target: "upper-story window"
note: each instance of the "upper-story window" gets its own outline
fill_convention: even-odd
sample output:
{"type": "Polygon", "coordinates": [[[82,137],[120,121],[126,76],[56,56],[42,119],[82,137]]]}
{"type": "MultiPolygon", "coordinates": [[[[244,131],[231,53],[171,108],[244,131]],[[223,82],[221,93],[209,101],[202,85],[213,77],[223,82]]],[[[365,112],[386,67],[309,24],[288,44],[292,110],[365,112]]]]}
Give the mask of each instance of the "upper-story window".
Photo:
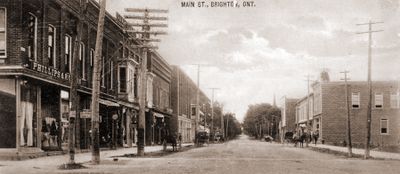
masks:
{"type": "Polygon", "coordinates": [[[85,45],[84,43],[80,43],[79,50],[79,58],[81,65],[81,76],[83,80],[86,80],[86,69],[85,71],[86,65],[84,64],[86,64],[85,60],[86,50],[85,45]]]}
{"type": "Polygon", "coordinates": [[[28,53],[28,58],[37,61],[37,17],[31,13],[29,13],[28,16],[28,29],[28,45],[27,49],[28,53]]]}
{"type": "Polygon", "coordinates": [[[351,96],[352,108],[360,108],[360,93],[358,92],[353,92],[351,96]]]}
{"type": "Polygon", "coordinates": [[[127,83],[126,67],[119,67],[119,76],[118,74],[119,82],[119,86],[118,88],[120,93],[125,93],[127,89],[127,85],[126,81],[127,83]]]}
{"type": "Polygon", "coordinates": [[[72,40],[71,36],[67,35],[65,35],[65,53],[64,64],[65,70],[66,72],[70,72],[71,68],[71,64],[72,50],[72,40]]]}
{"type": "Polygon", "coordinates": [[[105,89],[105,57],[102,57],[101,62],[101,87],[104,87],[105,89]]]}
{"type": "Polygon", "coordinates": [[[390,104],[391,108],[399,108],[399,93],[391,93],[390,98],[390,104]]]}
{"type": "Polygon", "coordinates": [[[6,28],[7,30],[6,21],[7,21],[6,16],[6,9],[4,8],[0,8],[0,57],[6,57],[6,28]]]}
{"type": "Polygon", "coordinates": [[[54,26],[50,25],[48,25],[48,58],[49,66],[54,67],[55,69],[56,65],[56,58],[55,60],[56,54],[56,28],[54,26]]]}
{"type": "Polygon", "coordinates": [[[375,108],[383,108],[383,94],[381,93],[375,93],[375,99],[374,104],[375,102],[375,108]]]}
{"type": "Polygon", "coordinates": [[[129,77],[130,91],[129,89],[130,93],[132,93],[133,95],[134,91],[134,86],[135,88],[134,84],[134,80],[133,82],[132,77],[134,77],[134,70],[130,68],[129,71],[129,77]]]}
{"type": "Polygon", "coordinates": [[[112,91],[114,87],[113,83],[114,85],[113,79],[114,81],[114,72],[113,68],[114,70],[113,66],[113,62],[111,59],[110,64],[110,71],[109,69],[110,73],[110,88],[112,91]]]}
{"type": "Polygon", "coordinates": [[[192,116],[196,116],[196,109],[197,111],[196,105],[192,104],[191,107],[191,114],[192,116]]]}
{"type": "Polygon", "coordinates": [[[133,81],[134,87],[134,97],[137,98],[138,96],[138,77],[137,73],[134,73],[134,77],[133,81]]]}
{"type": "Polygon", "coordinates": [[[95,53],[94,49],[91,49],[90,52],[90,56],[89,54],[90,58],[90,66],[93,66],[94,59],[95,53]]]}
{"type": "Polygon", "coordinates": [[[380,132],[382,134],[389,134],[389,132],[388,128],[389,124],[388,119],[381,119],[380,122],[380,129],[381,127],[380,132]]]}

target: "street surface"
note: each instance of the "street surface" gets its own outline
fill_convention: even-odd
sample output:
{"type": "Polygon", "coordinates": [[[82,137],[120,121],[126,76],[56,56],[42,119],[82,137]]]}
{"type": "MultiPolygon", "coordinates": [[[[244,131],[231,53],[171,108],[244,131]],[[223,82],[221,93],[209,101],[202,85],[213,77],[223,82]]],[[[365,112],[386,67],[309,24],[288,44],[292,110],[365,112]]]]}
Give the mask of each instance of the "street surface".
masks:
{"type": "Polygon", "coordinates": [[[274,144],[251,139],[244,135],[242,135],[237,139],[224,144],[215,144],[199,148],[195,148],[184,152],[175,153],[160,157],[138,158],[129,158],[121,157],[115,162],[108,156],[103,154],[101,164],[96,166],[85,163],[88,169],[70,170],[61,170],[57,169],[57,165],[62,164],[62,161],[55,161],[44,164],[36,164],[41,166],[35,166],[35,160],[41,161],[38,159],[16,162],[0,162],[0,173],[54,173],[138,173],[142,174],[165,173],[197,173],[201,174],[210,173],[236,173],[240,174],[255,173],[269,173],[274,174],[285,173],[308,174],[312,173],[325,174],[344,174],[349,173],[375,174],[380,173],[391,174],[389,173],[398,174],[400,171],[400,161],[392,160],[366,160],[354,158],[350,159],[344,157],[312,151],[304,148],[296,148],[291,145],[284,146],[280,144],[274,144]]]}

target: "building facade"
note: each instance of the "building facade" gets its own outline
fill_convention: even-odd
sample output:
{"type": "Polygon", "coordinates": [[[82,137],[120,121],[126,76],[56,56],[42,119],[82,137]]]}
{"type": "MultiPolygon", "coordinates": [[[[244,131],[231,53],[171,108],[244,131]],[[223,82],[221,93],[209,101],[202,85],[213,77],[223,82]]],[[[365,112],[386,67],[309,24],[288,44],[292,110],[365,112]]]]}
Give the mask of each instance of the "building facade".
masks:
{"type": "Polygon", "coordinates": [[[157,144],[162,144],[163,139],[165,135],[172,134],[169,127],[172,114],[171,103],[171,75],[172,71],[170,66],[158,53],[154,51],[150,51],[147,55],[147,60],[148,78],[146,99],[148,111],[146,114],[146,142],[148,145],[157,144]]]}
{"type": "MultiPolygon", "coordinates": [[[[319,140],[331,145],[343,145],[347,143],[347,112],[345,83],[340,81],[325,81],[312,84],[312,92],[309,96],[309,127],[312,132],[319,131],[319,140]]],[[[399,106],[399,83],[394,81],[374,81],[372,84],[372,92],[371,96],[372,102],[371,112],[372,116],[371,125],[371,144],[374,146],[397,146],[400,142],[400,130],[399,126],[400,122],[399,117],[400,113],[399,106]]],[[[357,147],[365,146],[368,104],[368,83],[364,81],[353,81],[348,83],[348,101],[351,125],[351,130],[352,144],[357,147]]],[[[307,112],[307,96],[296,102],[296,122],[297,130],[303,131],[306,130],[307,112]]]]}
{"type": "MultiPolygon", "coordinates": [[[[79,110],[76,114],[76,148],[81,149],[86,149],[90,147],[91,125],[90,110],[94,53],[99,6],[96,1],[62,0],[53,1],[45,0],[36,0],[28,1],[16,0],[11,2],[0,2],[0,91],[1,95],[0,118],[3,123],[0,134],[0,148],[5,148],[19,152],[39,152],[51,150],[64,150],[67,146],[70,109],[70,92],[71,71],[76,68],[79,76],[78,85],[78,102],[79,110]],[[77,38],[79,32],[77,26],[80,21],[83,25],[81,32],[81,39],[77,38]],[[72,59],[77,59],[77,65],[72,65],[72,59]]],[[[138,108],[136,102],[137,91],[135,77],[141,54],[132,47],[135,43],[128,42],[132,37],[123,32],[123,22],[107,13],[105,23],[101,63],[100,122],[100,147],[107,147],[121,146],[133,137],[127,139],[126,132],[133,126],[134,114],[138,108]]]]}
{"type": "MultiPolygon", "coordinates": [[[[181,135],[183,142],[194,142],[195,134],[196,107],[197,99],[197,85],[177,66],[172,66],[172,79],[171,104],[173,112],[173,116],[171,120],[171,131],[176,132],[181,135]]],[[[200,117],[198,120],[199,129],[202,125],[204,130],[211,125],[205,125],[204,122],[205,119],[209,120],[211,111],[210,105],[210,101],[206,95],[200,90],[199,105],[200,117]]]]}
{"type": "MultiPolygon", "coordinates": [[[[390,81],[374,81],[372,84],[372,109],[371,132],[371,144],[374,146],[386,146],[399,145],[400,139],[399,134],[400,129],[398,125],[400,124],[399,115],[400,115],[399,106],[399,86],[398,82],[390,81]]],[[[314,84],[313,90],[321,95],[316,95],[314,106],[315,110],[314,119],[318,119],[321,139],[325,140],[326,143],[338,145],[347,140],[346,136],[347,124],[346,100],[344,82],[325,82],[314,84]]],[[[349,82],[348,90],[352,138],[352,143],[356,146],[361,146],[365,145],[368,103],[368,87],[367,82],[349,82]]]]}

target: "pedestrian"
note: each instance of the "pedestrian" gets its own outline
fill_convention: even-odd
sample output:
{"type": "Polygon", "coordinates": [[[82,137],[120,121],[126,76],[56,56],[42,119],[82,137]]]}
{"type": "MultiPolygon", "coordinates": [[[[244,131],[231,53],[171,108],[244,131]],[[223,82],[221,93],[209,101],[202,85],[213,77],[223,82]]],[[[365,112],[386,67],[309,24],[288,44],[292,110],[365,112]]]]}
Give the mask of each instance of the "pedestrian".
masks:
{"type": "Polygon", "coordinates": [[[293,135],[294,147],[297,147],[298,140],[299,138],[296,130],[293,135]]]}
{"type": "Polygon", "coordinates": [[[180,132],[178,137],[179,145],[180,149],[182,146],[182,136],[180,132]]]}
{"type": "Polygon", "coordinates": [[[317,129],[313,134],[313,138],[315,146],[316,146],[319,136],[319,132],[317,129]]]}

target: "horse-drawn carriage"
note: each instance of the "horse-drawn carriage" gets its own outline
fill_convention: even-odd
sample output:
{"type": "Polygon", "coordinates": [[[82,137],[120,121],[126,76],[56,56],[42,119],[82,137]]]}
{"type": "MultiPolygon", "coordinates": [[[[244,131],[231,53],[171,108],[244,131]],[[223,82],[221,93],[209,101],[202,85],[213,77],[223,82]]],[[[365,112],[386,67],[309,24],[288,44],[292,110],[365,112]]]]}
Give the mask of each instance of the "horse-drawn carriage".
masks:
{"type": "Polygon", "coordinates": [[[196,135],[195,138],[196,145],[202,145],[206,143],[208,144],[209,142],[209,134],[208,132],[203,130],[199,130],[196,135]]]}

